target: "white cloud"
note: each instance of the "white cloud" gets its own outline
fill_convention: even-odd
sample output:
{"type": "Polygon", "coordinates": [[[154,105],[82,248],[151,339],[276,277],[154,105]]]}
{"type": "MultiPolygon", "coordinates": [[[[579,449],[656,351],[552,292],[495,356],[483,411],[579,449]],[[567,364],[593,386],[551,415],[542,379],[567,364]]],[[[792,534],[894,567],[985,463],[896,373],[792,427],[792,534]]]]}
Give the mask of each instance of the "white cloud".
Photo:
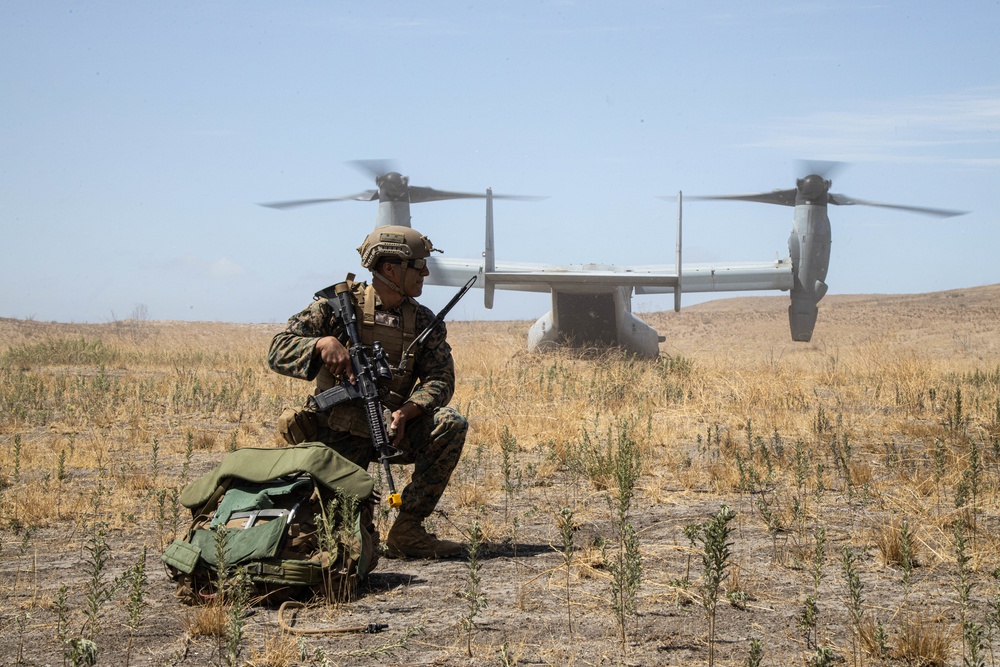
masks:
{"type": "Polygon", "coordinates": [[[989,147],[1000,141],[1000,90],[989,88],[944,95],[922,96],[875,103],[859,103],[857,109],[824,111],[805,116],[777,118],[775,127],[763,129],[766,137],[748,146],[786,149],[797,154],[809,153],[846,161],[913,163],[947,163],[976,167],[1000,167],[1000,158],[989,147]]]}
{"type": "Polygon", "coordinates": [[[246,270],[242,266],[226,257],[224,257],[211,261],[208,266],[208,274],[217,278],[229,278],[239,276],[245,274],[246,270]]]}

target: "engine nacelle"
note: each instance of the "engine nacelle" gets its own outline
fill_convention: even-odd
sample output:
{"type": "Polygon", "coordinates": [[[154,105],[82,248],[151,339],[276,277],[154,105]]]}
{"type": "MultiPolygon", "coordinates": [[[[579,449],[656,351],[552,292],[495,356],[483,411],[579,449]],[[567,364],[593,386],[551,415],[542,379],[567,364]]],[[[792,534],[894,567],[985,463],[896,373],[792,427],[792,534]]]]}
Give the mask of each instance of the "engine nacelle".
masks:
{"type": "Polygon", "coordinates": [[[818,313],[818,308],[814,302],[807,300],[793,298],[791,304],[788,308],[789,323],[791,336],[793,341],[802,342],[809,342],[811,338],[817,319],[818,313]]]}

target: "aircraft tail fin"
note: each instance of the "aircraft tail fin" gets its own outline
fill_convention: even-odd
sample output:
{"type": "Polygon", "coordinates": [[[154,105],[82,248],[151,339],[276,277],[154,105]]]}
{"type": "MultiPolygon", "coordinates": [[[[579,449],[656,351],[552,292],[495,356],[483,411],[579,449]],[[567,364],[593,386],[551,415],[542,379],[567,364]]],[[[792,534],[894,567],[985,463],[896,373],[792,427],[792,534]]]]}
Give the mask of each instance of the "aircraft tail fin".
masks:
{"type": "Polygon", "coordinates": [[[677,233],[676,252],[676,268],[677,282],[674,288],[674,308],[675,312],[681,311],[682,275],[682,213],[683,201],[682,192],[678,191],[677,233]]]}
{"type": "Polygon", "coordinates": [[[484,304],[487,309],[492,309],[493,305],[495,286],[490,276],[495,270],[494,234],[493,215],[493,197],[492,188],[487,188],[486,193],[486,208],[484,266],[484,304]]]}

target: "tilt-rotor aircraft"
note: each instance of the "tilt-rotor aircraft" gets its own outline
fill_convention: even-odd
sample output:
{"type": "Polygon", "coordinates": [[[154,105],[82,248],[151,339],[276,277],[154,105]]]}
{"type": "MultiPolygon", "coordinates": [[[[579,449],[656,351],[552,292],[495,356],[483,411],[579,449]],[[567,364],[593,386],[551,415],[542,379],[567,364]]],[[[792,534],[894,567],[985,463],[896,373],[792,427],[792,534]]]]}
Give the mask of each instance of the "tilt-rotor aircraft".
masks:
{"type": "Polygon", "coordinates": [[[827,205],[861,205],[885,208],[944,218],[963,215],[963,211],[889,204],[858,199],[830,192],[832,181],[826,177],[841,163],[829,162],[813,162],[804,164],[812,173],[797,180],[795,188],[756,194],[689,197],[688,200],[721,200],[758,202],[794,207],[793,223],[788,242],[792,281],[789,289],[791,302],[788,309],[789,324],[792,340],[802,342],[810,342],[818,314],[818,303],[829,290],[826,282],[831,246],[831,229],[827,205]]]}
{"type": "MultiPolygon", "coordinates": [[[[450,199],[481,198],[486,199],[485,248],[482,259],[428,258],[429,277],[426,284],[460,287],[477,275],[476,286],[484,289],[484,306],[493,307],[495,289],[551,293],[552,309],[529,327],[527,344],[529,351],[563,345],[579,347],[621,347],[641,357],[656,357],[664,337],[632,313],[632,296],[674,293],[674,311],[680,311],[682,293],[782,290],[790,292],[789,323],[793,341],[810,341],[816,322],[819,302],[826,293],[831,240],[828,205],[868,205],[942,217],[961,215],[959,211],[883,204],[830,193],[831,182],[820,169],[798,180],[795,188],[751,195],[718,195],[689,198],[700,200],[739,200],[794,206],[788,258],[764,262],[682,265],[682,194],[677,195],[677,238],[674,265],[551,264],[496,262],[494,247],[493,199],[535,200],[540,198],[493,194],[490,188],[483,194],[444,191],[409,185],[408,178],[390,169],[387,161],[361,161],[354,163],[374,177],[377,189],[342,197],[285,201],[262,204],[277,209],[345,200],[380,201],[375,227],[390,225],[410,226],[409,204],[450,199]]],[[[834,163],[818,163],[828,168],[834,163]]]]}

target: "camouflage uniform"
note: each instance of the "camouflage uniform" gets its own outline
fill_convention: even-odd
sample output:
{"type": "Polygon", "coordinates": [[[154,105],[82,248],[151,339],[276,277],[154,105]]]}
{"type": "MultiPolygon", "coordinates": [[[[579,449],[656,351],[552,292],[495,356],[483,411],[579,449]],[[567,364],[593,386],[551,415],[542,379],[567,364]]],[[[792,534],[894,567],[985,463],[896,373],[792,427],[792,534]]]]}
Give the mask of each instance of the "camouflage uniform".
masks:
{"type": "MultiPolygon", "coordinates": [[[[401,454],[391,462],[414,465],[411,481],[402,492],[402,511],[422,519],[428,517],[437,505],[460,458],[468,426],[468,421],[448,404],[453,395],[455,382],[454,363],[444,322],[437,326],[418,350],[412,363],[414,387],[404,398],[421,408],[424,415],[406,422],[403,441],[398,446],[401,454]]],[[[330,334],[348,346],[346,330],[337,321],[326,299],[320,299],[289,319],[286,329],[273,337],[268,356],[268,363],[272,370],[287,376],[318,381],[317,391],[327,388],[322,382],[323,363],[314,352],[316,341],[330,334]]],[[[368,438],[344,426],[337,414],[356,406],[343,405],[332,408],[329,423],[319,425],[316,437],[362,468],[377,460],[378,455],[368,438]]],[[[384,315],[379,321],[398,322],[402,337],[402,311],[408,304],[392,309],[384,308],[375,294],[369,290],[370,297],[375,299],[375,313],[384,315]]],[[[423,332],[435,318],[433,312],[409,298],[411,310],[415,306],[415,331],[423,332]]],[[[357,283],[354,292],[364,291],[365,284],[357,283]]],[[[400,359],[389,357],[388,362],[394,366],[400,359]]],[[[359,313],[359,330],[365,326],[359,313]]],[[[399,408],[385,400],[387,408],[399,408]]]]}

